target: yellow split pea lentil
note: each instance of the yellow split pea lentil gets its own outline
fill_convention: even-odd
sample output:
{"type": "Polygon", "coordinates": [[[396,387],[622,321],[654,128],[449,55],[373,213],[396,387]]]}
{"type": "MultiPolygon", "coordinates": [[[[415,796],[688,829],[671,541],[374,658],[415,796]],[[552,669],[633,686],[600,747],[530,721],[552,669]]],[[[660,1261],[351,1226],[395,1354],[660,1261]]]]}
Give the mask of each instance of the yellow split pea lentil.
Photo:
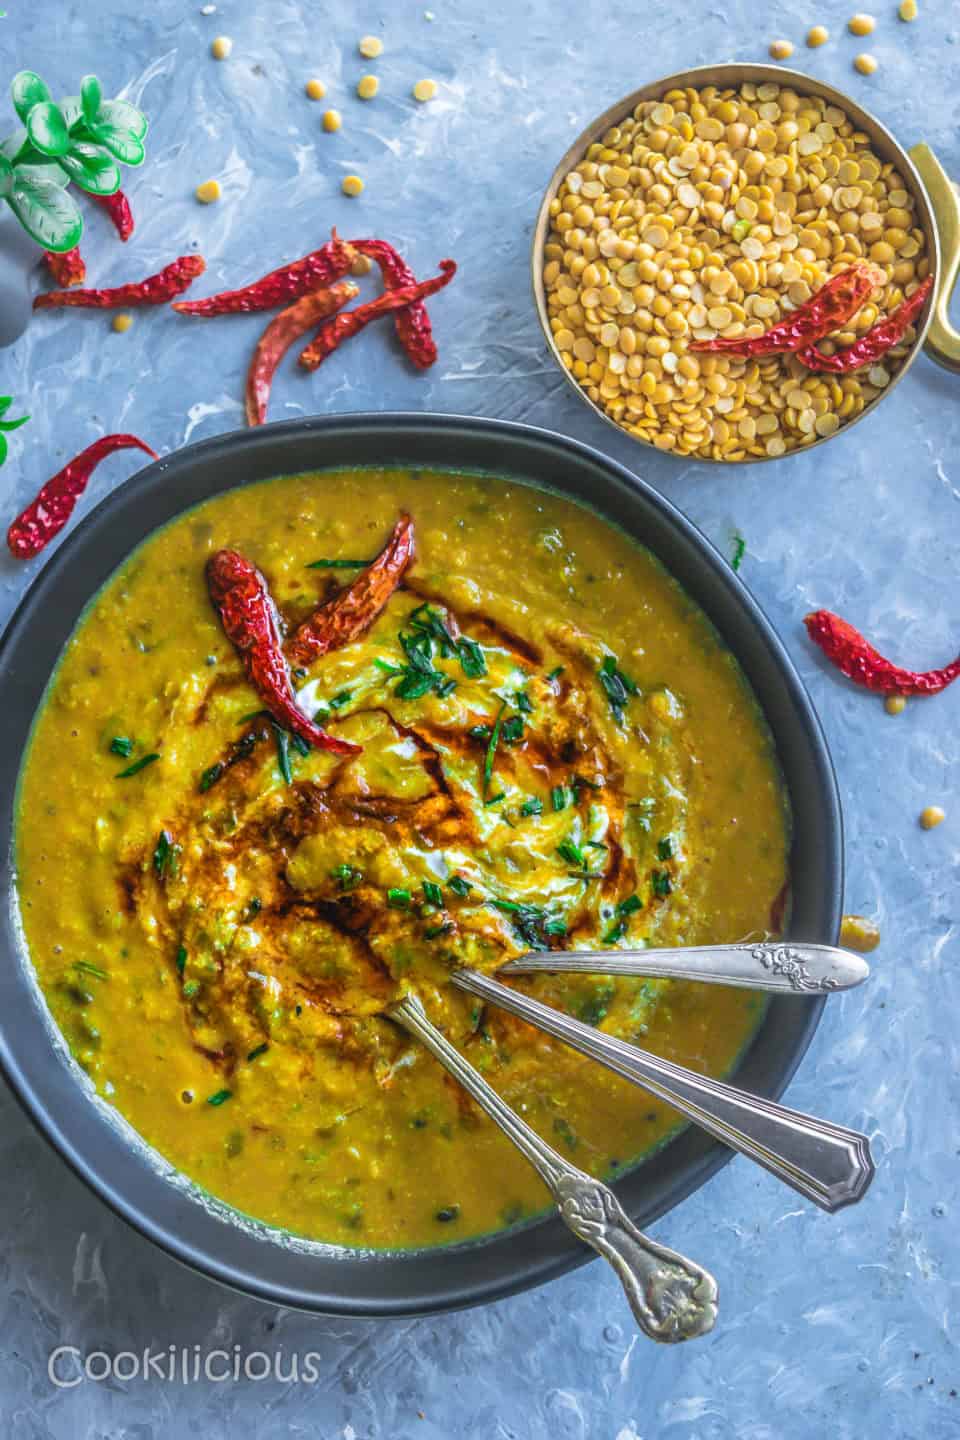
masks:
{"type": "Polygon", "coordinates": [[[924,237],[902,175],[872,152],[869,139],[836,105],[773,83],[746,83],[738,89],[673,90],[658,101],[645,101],[591,146],[563,181],[551,205],[543,272],[550,328],[564,364],[595,403],[630,433],[667,451],[725,461],[780,455],[833,433],[882,393],[910,348],[910,338],[870,369],[843,375],[813,374],[791,355],[755,359],[690,351],[691,340],[759,335],[811,297],[829,277],[863,258],[875,263],[886,278],[848,327],[821,343],[826,354],[848,346],[913,292],[929,270],[924,237]]]}

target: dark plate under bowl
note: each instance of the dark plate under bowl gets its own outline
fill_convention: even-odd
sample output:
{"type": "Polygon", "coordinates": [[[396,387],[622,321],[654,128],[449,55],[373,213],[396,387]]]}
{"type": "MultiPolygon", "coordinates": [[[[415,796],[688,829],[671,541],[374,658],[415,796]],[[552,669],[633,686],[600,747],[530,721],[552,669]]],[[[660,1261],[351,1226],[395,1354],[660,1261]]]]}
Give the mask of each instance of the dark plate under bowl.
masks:
{"type": "MultiPolygon", "coordinates": [[[[402,465],[495,472],[584,501],[651,549],[713,622],[750,680],[773,734],[793,808],[792,938],[835,943],[842,903],[842,830],[836,783],[825,741],[806,693],[777,635],[726,562],[683,515],[626,469],[584,445],[529,426],[449,416],[358,414],[278,424],[203,441],[148,467],[107,499],[68,538],[30,588],[0,643],[6,740],[0,752],[0,861],[6,898],[0,940],[7,961],[0,973],[0,1064],[33,1121],[75,1170],[115,1211],[172,1255],[219,1281],[280,1304],[327,1312],[380,1316],[434,1311],[483,1302],[552,1278],[592,1256],[554,1214],[488,1238],[449,1247],[407,1252],[355,1252],[288,1242],[267,1227],[238,1222],[226,1206],[211,1205],[119,1124],[56,1039],[37,989],[16,918],[13,860],[14,805],[18,771],[36,709],[77,617],[113,572],[152,531],[206,497],[268,477],[323,468],[402,465]]],[[[616,1183],[617,1193],[630,1215],[646,1226],[704,1183],[732,1153],[692,1126],[616,1183]]],[[[779,1097],[806,1049],[818,1022],[823,1000],[776,997],[737,1071],[737,1083],[765,1097],[779,1097]]]]}

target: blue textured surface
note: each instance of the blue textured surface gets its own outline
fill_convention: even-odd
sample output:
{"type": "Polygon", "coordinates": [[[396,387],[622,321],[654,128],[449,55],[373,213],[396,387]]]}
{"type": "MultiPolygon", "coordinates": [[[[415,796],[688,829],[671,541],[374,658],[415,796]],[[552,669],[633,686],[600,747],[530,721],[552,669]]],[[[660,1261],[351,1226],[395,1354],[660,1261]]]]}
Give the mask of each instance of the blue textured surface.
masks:
{"type": "MultiPolygon", "coordinates": [[[[96,0],[96,5],[10,0],[0,26],[2,75],[29,64],[65,92],[89,69],[142,104],[152,119],[148,164],[129,178],[138,232],[123,248],[100,215],[91,216],[84,247],[95,283],[144,275],[195,244],[210,261],[200,293],[242,281],[321,242],[330,227],[391,237],[422,275],[448,254],[463,267],[455,284],[431,304],[442,357],[427,377],[404,368],[385,330],[368,333],[311,380],[284,368],[271,415],[388,408],[458,411],[529,421],[583,438],[632,466],[679,504],[724,549],[736,528],[748,539],[743,577],[780,629],[816,699],[838,764],[848,829],[848,909],[878,915],[884,936],[868,987],[833,1001],[788,1100],[870,1132],[881,1168],[864,1204],[830,1219],[739,1158],[654,1231],[711,1267],[721,1280],[721,1319],[711,1338],[671,1352],[637,1339],[614,1277],[600,1262],[535,1293],[457,1316],[377,1325],[310,1319],[228,1295],[180,1268],[114,1219],[52,1155],[6,1094],[0,1096],[1,1317],[0,1410],[4,1434],[19,1437],[291,1436],[551,1440],[694,1440],[859,1440],[868,1434],[943,1440],[960,1432],[960,1366],[950,1330],[958,1312],[957,1169],[960,817],[956,789],[960,688],[893,717],[822,667],[802,634],[801,615],[821,603],[848,615],[888,651],[919,666],[943,663],[958,650],[959,383],[923,358],[880,411],[812,455],[749,468],[690,465],[636,447],[590,414],[547,360],[528,294],[528,240],[540,194],[556,159],[591,116],[634,87],[694,63],[764,59],[771,38],[793,38],[796,66],[836,83],[875,111],[907,145],[924,137],[960,175],[956,104],[960,5],[926,1],[916,25],[902,25],[886,0],[868,42],[845,33],[850,4],[730,3],[583,5],[571,0],[528,0],[525,6],[432,0],[435,16],[404,0],[359,11],[345,0],[223,4],[206,16],[196,0],[96,0]],[[47,1380],[47,1354],[58,1342],[113,1352],[188,1346],[319,1355],[317,1383],[88,1382],[60,1391],[47,1380]],[[318,75],[345,121],[339,136],[325,136],[302,84],[318,75]],[[366,106],[353,96],[357,77],[373,69],[381,78],[380,98],[366,106]],[[211,175],[221,178],[223,202],[199,208],[192,189],[211,175]],[[949,820],[929,835],[916,825],[921,807],[941,802],[949,820]],[[361,33],[382,34],[386,51],[371,65],[355,52],[361,33]],[[410,87],[428,74],[441,82],[437,101],[416,107],[410,87]],[[831,44],[808,52],[801,37],[814,21],[831,27],[831,44]],[[340,196],[339,179],[354,170],[368,183],[359,202],[340,196]],[[212,62],[208,44],[220,32],[235,40],[230,61],[212,62]],[[863,48],[881,61],[869,81],[850,68],[863,48]]],[[[4,516],[10,515],[60,463],[104,430],[133,429],[163,451],[239,424],[245,361],[261,323],[256,317],[190,323],[157,311],[120,337],[99,314],[41,315],[14,349],[0,352],[0,385],[33,412],[0,476],[4,516]]],[[[38,567],[0,560],[3,618],[38,567]]],[[[126,455],[104,465],[81,513],[129,471],[126,455]]]]}

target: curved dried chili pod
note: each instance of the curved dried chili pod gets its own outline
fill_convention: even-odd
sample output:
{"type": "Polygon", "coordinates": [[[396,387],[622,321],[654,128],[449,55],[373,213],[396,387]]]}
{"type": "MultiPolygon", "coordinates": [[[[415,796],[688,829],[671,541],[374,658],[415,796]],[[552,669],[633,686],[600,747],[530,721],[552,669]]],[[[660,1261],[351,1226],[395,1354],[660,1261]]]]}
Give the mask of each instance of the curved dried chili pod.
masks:
{"type": "Polygon", "coordinates": [[[335,231],[333,238],[315,251],[287,265],[277,268],[246,286],[235,290],[222,292],[196,301],[175,303],[172,307],[180,313],[193,316],[212,316],[260,311],[297,299],[319,288],[328,286],[348,272],[356,257],[349,244],[340,240],[335,231]]]}
{"type": "Polygon", "coordinates": [[[709,340],[691,340],[689,348],[693,353],[724,352],[750,357],[796,351],[849,322],[883,278],[882,273],[873,266],[859,262],[829,279],[808,301],[799,306],[786,318],[756,337],[719,337],[709,340]]]}
{"type": "Polygon", "coordinates": [[[942,669],[918,672],[896,666],[880,654],[854,626],[826,609],[807,614],[804,620],[809,635],[825,654],[849,679],[866,688],[884,694],[920,695],[937,693],[960,676],[960,656],[942,669]]]}
{"type": "Polygon", "coordinates": [[[63,287],[81,286],[86,278],[86,266],[78,246],[71,250],[59,253],[48,251],[44,253],[44,260],[58,286],[63,287]]]}
{"type": "MultiPolygon", "coordinates": [[[[395,313],[394,322],[397,336],[409,359],[420,369],[429,368],[437,359],[437,349],[428,312],[423,301],[415,301],[406,308],[395,313]]],[[[392,245],[380,239],[362,239],[349,242],[356,251],[376,260],[380,269],[386,291],[391,292],[416,283],[416,276],[392,245]]]]}
{"type": "Polygon", "coordinates": [[[8,547],[15,558],[28,559],[39,553],[64,526],[72,513],[78,499],[85,489],[93,470],[104,457],[124,448],[138,448],[155,459],[159,458],[151,447],[134,435],[120,433],[101,437],[74,458],[43,486],[36,497],[12,523],[7,532],[8,547]]]}
{"type": "Polygon", "coordinates": [[[438,291],[447,285],[456,273],[457,267],[454,261],[447,259],[440,262],[441,274],[428,280],[385,293],[374,300],[337,316],[335,320],[322,328],[300,357],[300,364],[313,371],[344,341],[356,334],[379,316],[399,310],[438,291]]]}
{"type": "Polygon", "coordinates": [[[355,755],[363,748],[327,734],[303,713],[297,705],[290,669],[283,652],[277,613],[265,579],[256,567],[238,552],[222,549],[211,557],[207,566],[208,587],[225,632],[243,661],[249,680],[273,717],[282,726],[318,749],[342,755],[355,755]]]}
{"type": "Polygon", "coordinates": [[[797,358],[812,370],[836,373],[846,373],[876,362],[892,348],[903,340],[905,334],[915,323],[922,311],[934,283],[934,276],[928,276],[913,294],[883,320],[879,321],[853,344],[831,356],[826,356],[812,343],[797,352],[797,358]]]}
{"type": "Polygon", "coordinates": [[[256,346],[248,373],[246,391],[246,418],[250,426],[263,424],[266,419],[272,380],[278,365],[288,349],[321,319],[332,314],[359,293],[357,285],[350,281],[340,281],[329,288],[313,291],[286,308],[270,322],[256,346]]]}
{"type": "Polygon", "coordinates": [[[121,241],[126,242],[134,231],[135,223],[128,199],[122,190],[118,190],[113,195],[91,196],[108,214],[115,227],[121,241]]]}
{"type": "Polygon", "coordinates": [[[161,271],[140,281],[109,289],[96,289],[56,290],[37,295],[34,300],[34,309],[69,307],[102,308],[117,308],[165,303],[185,290],[206,268],[204,258],[199,255],[181,256],[161,271]]]}
{"type": "Polygon", "coordinates": [[[356,639],[370,627],[384,608],[414,556],[414,528],[412,518],[404,514],[397,523],[389,540],[375,560],[349,585],[302,623],[288,642],[287,653],[293,664],[307,666],[319,657],[356,639]]]}

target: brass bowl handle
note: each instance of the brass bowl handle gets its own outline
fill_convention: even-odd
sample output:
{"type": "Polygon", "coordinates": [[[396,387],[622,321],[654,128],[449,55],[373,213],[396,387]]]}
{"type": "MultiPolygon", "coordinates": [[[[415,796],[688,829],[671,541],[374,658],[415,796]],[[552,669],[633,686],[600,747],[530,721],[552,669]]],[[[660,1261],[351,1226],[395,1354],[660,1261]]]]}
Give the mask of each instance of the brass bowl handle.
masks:
{"type": "Polygon", "coordinates": [[[939,235],[941,250],[941,275],[931,320],[924,347],[934,361],[954,373],[960,373],[960,334],[951,324],[948,317],[948,308],[960,267],[960,203],[955,187],[927,143],[919,143],[909,153],[928,193],[939,235]]]}

